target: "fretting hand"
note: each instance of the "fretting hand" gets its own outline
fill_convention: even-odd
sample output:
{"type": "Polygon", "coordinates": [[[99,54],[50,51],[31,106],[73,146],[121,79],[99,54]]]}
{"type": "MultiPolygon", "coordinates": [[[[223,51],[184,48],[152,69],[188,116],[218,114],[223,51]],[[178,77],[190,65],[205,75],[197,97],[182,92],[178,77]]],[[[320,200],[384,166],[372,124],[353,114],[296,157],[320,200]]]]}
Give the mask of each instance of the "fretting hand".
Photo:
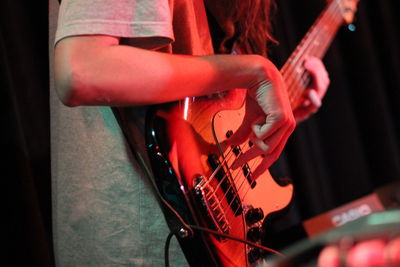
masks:
{"type": "Polygon", "coordinates": [[[309,87],[309,88],[305,90],[303,97],[304,100],[300,106],[293,111],[296,122],[299,123],[303,121],[313,114],[317,112],[321,105],[324,96],[330,83],[329,77],[324,65],[320,59],[313,57],[311,57],[306,60],[304,64],[304,68],[311,74],[312,82],[309,87]]]}

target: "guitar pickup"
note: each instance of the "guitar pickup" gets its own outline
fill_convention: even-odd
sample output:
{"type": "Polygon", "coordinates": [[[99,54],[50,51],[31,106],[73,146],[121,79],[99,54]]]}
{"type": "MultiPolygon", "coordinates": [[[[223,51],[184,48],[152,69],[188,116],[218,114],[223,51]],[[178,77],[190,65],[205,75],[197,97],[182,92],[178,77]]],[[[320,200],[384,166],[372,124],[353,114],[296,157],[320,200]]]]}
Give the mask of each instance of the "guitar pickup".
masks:
{"type": "MultiPolygon", "coordinates": [[[[248,164],[246,162],[242,167],[242,171],[244,176],[252,189],[253,188],[256,186],[256,181],[253,181],[252,178],[252,173],[250,168],[248,164]]],[[[236,157],[243,153],[242,152],[241,148],[238,146],[235,147],[234,146],[232,150],[236,157]]]]}
{"type": "MultiPolygon", "coordinates": [[[[256,186],[256,181],[253,181],[252,178],[252,173],[250,168],[248,164],[246,162],[242,167],[242,171],[244,176],[252,189],[253,188],[256,186]]],[[[234,146],[233,148],[232,146],[232,151],[235,155],[237,157],[243,153],[241,148],[239,147],[241,146],[234,146]]],[[[234,131],[231,130],[227,131],[226,136],[228,139],[231,135],[232,137],[233,132],[234,131]]],[[[249,147],[252,147],[253,145],[249,140],[249,147]]]]}
{"type": "Polygon", "coordinates": [[[232,184],[231,183],[231,177],[229,172],[226,172],[224,167],[221,163],[218,158],[215,154],[210,154],[208,157],[208,163],[210,164],[211,168],[214,172],[216,171],[215,177],[219,183],[219,184],[225,195],[230,207],[235,215],[236,216],[240,215],[242,213],[242,209],[239,198],[232,184]]]}

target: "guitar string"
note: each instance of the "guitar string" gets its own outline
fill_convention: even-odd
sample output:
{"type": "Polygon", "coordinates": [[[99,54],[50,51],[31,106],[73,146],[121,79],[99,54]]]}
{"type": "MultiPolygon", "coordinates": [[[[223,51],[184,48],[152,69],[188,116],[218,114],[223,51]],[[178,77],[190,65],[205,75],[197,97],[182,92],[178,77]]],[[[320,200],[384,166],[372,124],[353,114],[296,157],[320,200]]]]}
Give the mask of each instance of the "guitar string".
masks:
{"type": "MultiPolygon", "coordinates": [[[[308,77],[304,75],[302,77],[302,81],[305,83],[307,83],[306,79],[310,77],[308,77]]],[[[318,32],[316,31],[314,31],[314,35],[318,35],[318,32]]],[[[302,51],[299,53],[304,53],[307,51],[302,51]]],[[[306,46],[309,47],[309,45],[306,46]]],[[[262,161],[262,159],[259,160],[262,161]]],[[[320,26],[319,28],[321,28],[320,26]]],[[[308,50],[310,50],[309,48],[308,50]]],[[[298,61],[297,59],[296,61],[298,61]]]]}
{"type": "MultiPolygon", "coordinates": [[[[248,174],[243,178],[239,187],[233,186],[239,181],[236,181],[238,176],[240,178],[241,171],[241,167],[236,170],[230,171],[230,172],[232,179],[233,184],[231,183],[224,193],[223,198],[221,199],[225,199],[228,200],[227,195],[231,190],[235,190],[239,193],[240,190],[244,183],[245,185],[248,177],[251,173],[248,174]],[[232,172],[236,172],[236,174],[232,176],[232,172]]],[[[233,207],[232,206],[233,202],[237,200],[239,195],[235,193],[234,191],[235,195],[229,203],[228,201],[228,207],[224,207],[221,200],[219,199],[220,203],[223,208],[223,213],[228,215],[227,210],[228,210],[233,207]]],[[[223,177],[218,185],[218,188],[222,182],[230,176],[226,173],[224,177],[223,177]]],[[[243,146],[243,147],[238,146],[242,151],[245,150],[248,142],[245,142],[243,146]]],[[[239,205],[237,209],[233,212],[232,216],[243,206],[239,205]]],[[[254,167],[255,163],[253,162],[252,166],[250,168],[254,167]]],[[[250,186],[255,182],[253,180],[250,186]]],[[[241,200],[240,198],[239,196],[239,200],[241,200]]]]}
{"type": "MultiPolygon", "coordinates": [[[[304,53],[310,54],[316,56],[322,56],[326,50],[327,46],[311,46],[310,44],[312,40],[314,43],[316,34],[319,38],[321,34],[333,36],[335,31],[337,30],[337,27],[328,27],[328,31],[324,31],[324,29],[320,27],[316,28],[315,27],[309,37],[310,42],[308,42],[307,46],[298,53],[302,54],[306,54],[304,53]]],[[[340,12],[339,7],[335,1],[330,7],[328,7],[326,13],[321,18],[320,23],[323,23],[325,25],[331,25],[336,26],[340,24],[340,22],[335,20],[338,14],[335,13],[340,12]]],[[[302,69],[302,74],[298,84],[296,82],[296,86],[304,89],[308,85],[311,78],[308,72],[307,73],[303,67],[302,69]]],[[[249,191],[251,187],[251,185],[243,195],[242,202],[249,191]]],[[[303,58],[299,56],[295,63],[295,66],[300,63],[300,59],[303,58]]],[[[283,70],[283,74],[287,74],[287,68],[283,70]]],[[[293,101],[293,93],[291,96],[293,101]]],[[[298,98],[300,96],[294,96],[298,98]]],[[[239,193],[240,189],[239,187],[238,191],[239,193]]],[[[298,92],[299,90],[293,91],[298,92]]]]}
{"type": "MultiPolygon", "coordinates": [[[[329,41],[330,44],[332,42],[334,37],[339,29],[340,26],[344,23],[344,19],[342,15],[342,8],[339,3],[339,2],[336,1],[336,8],[335,12],[340,14],[337,14],[333,13],[329,18],[331,22],[330,24],[334,26],[333,27],[329,27],[327,33],[326,31],[327,38],[331,39],[329,41]]],[[[325,54],[329,47],[330,46],[326,45],[324,47],[316,52],[315,52],[317,57],[321,57],[325,54]]]]}
{"type": "MultiPolygon", "coordinates": [[[[324,20],[325,25],[329,25],[331,24],[336,27],[329,27],[328,30],[330,31],[322,31],[322,28],[318,28],[318,31],[314,29],[314,35],[321,35],[321,30],[323,35],[327,35],[332,39],[333,36],[338,27],[341,23],[341,21],[335,21],[336,17],[332,15],[337,15],[335,12],[339,11],[338,8],[338,4],[333,11],[330,12],[333,14],[326,13],[327,15],[320,21],[324,20]]],[[[307,49],[303,49],[300,53],[307,53],[312,55],[321,57],[326,50],[328,46],[311,46],[310,50],[310,44],[307,44],[307,49]]],[[[298,87],[305,89],[309,82],[311,78],[309,74],[302,69],[303,72],[299,81],[299,84],[294,84],[298,87]]],[[[251,173],[245,176],[237,190],[239,194],[243,184],[247,184],[245,182],[247,178],[251,173]]],[[[251,188],[251,183],[247,190],[243,195],[242,201],[243,201],[248,192],[251,188]]],[[[235,214],[241,208],[240,205],[233,214],[235,214]]],[[[228,206],[230,206],[235,199],[234,197],[228,206]]],[[[258,165],[259,163],[253,162],[253,165],[258,165]]],[[[300,60],[296,60],[296,64],[298,64],[300,60]]],[[[236,173],[240,174],[240,168],[236,173]]],[[[298,90],[294,92],[298,92],[298,90]]],[[[262,161],[262,159],[259,160],[262,161]]],[[[286,73],[288,72],[283,72],[286,73]]],[[[297,97],[299,96],[294,96],[297,97]]]]}
{"type": "MultiPolygon", "coordinates": [[[[310,74],[305,70],[303,66],[290,66],[296,69],[301,68],[301,72],[300,79],[298,79],[299,73],[297,73],[288,79],[291,83],[288,84],[289,97],[293,107],[295,105],[308,85],[311,79],[310,74]]],[[[311,46],[311,48],[307,47],[306,51],[302,51],[303,54],[311,55],[319,57],[323,54],[327,46],[311,46]]],[[[318,35],[320,39],[324,36],[328,35],[328,37],[333,35],[336,27],[328,27],[328,31],[320,30],[318,33],[316,30],[314,35],[318,35]]],[[[341,10],[335,10],[331,11],[334,15],[328,16],[322,20],[326,22],[325,24],[330,25],[335,25],[334,17],[335,13],[333,13],[341,10]]],[[[283,72],[283,75],[287,75],[286,72],[283,72]]],[[[300,63],[300,59],[296,64],[300,63]]]]}
{"type": "MultiPolygon", "coordinates": [[[[238,176],[240,180],[240,178],[243,171],[243,168],[246,163],[250,170],[254,166],[254,163],[252,167],[248,166],[248,162],[245,163],[245,164],[237,168],[236,170],[232,170],[230,169],[232,168],[228,167],[230,172],[232,173],[234,171],[236,172],[236,175],[234,175],[233,180],[234,184],[236,184],[236,181],[234,180],[238,180],[238,176]]],[[[239,186],[235,186],[238,193],[238,195],[240,195],[239,193],[242,187],[246,184],[248,184],[245,182],[249,182],[249,176],[252,174],[251,171],[249,171],[249,173],[245,175],[241,181],[240,185],[239,186]]],[[[239,156],[243,154],[243,151],[247,151],[246,145],[247,147],[247,141],[244,146],[240,148],[241,150],[239,156]]],[[[235,198],[233,198],[229,204],[230,207],[234,200],[235,202],[235,198]]],[[[254,182],[255,181],[251,181],[250,186],[252,186],[254,182]]],[[[237,181],[238,182],[240,182],[240,181],[241,180],[237,181]]],[[[237,209],[235,212],[236,213],[237,209]]]]}
{"type": "MultiPolygon", "coordinates": [[[[316,32],[320,40],[325,37],[332,39],[334,35],[342,21],[337,19],[337,18],[341,17],[336,14],[341,12],[339,8],[340,6],[336,5],[335,7],[326,18],[323,18],[325,25],[328,25],[332,27],[323,28],[318,32],[316,32]]],[[[302,91],[306,88],[311,78],[308,72],[305,71],[304,67],[301,68],[302,74],[299,82],[294,84],[294,86],[289,86],[290,91],[290,95],[292,103],[294,104],[298,101],[301,96],[302,91]]],[[[326,51],[328,47],[326,44],[330,42],[325,42],[325,45],[319,46],[315,46],[307,47],[307,50],[303,53],[307,53],[307,55],[312,55],[320,58],[326,51]]],[[[295,82],[296,77],[292,77],[292,83],[295,82]]]]}
{"type": "MultiPolygon", "coordinates": [[[[316,31],[310,31],[310,33],[314,33],[315,36],[317,33],[316,31]]],[[[299,52],[301,53],[305,53],[304,50],[303,52],[299,52]]],[[[282,74],[285,74],[285,70],[283,70],[284,73],[282,74]]],[[[294,60],[297,61],[299,60],[294,60]]],[[[315,26],[314,28],[316,28],[315,26]]],[[[308,44],[307,46],[309,46],[308,44]]],[[[335,2],[336,4],[336,1],[335,2]]],[[[326,12],[325,11],[325,13],[326,13],[326,12]]]]}
{"type": "Polygon", "coordinates": [[[223,161],[219,163],[219,165],[218,166],[208,178],[204,185],[204,186],[208,186],[208,185],[211,181],[212,180],[227,161],[230,156],[234,154],[231,154],[233,150],[233,147],[231,147],[231,148],[225,156],[225,154],[221,154],[223,155],[223,161]]]}
{"type": "MultiPolygon", "coordinates": [[[[237,168],[239,169],[235,170],[236,174],[233,174],[233,170],[231,170],[231,173],[232,179],[235,184],[236,186],[235,186],[239,196],[241,195],[240,192],[243,186],[243,185],[247,184],[246,182],[248,178],[251,173],[250,173],[243,177],[242,181],[237,181],[237,177],[242,177],[240,176],[241,172],[241,168],[237,168]],[[240,184],[238,187],[236,184],[239,182],[240,184]]],[[[228,203],[228,207],[224,207],[224,205],[222,205],[222,201],[220,201],[224,213],[227,214],[227,209],[229,209],[232,205],[234,201],[236,201],[237,197],[233,197],[231,201],[228,203]]],[[[228,174],[226,174],[221,180],[218,184],[213,194],[214,195],[220,187],[224,180],[228,178],[228,174]]],[[[222,199],[227,198],[227,194],[233,189],[233,185],[230,185],[229,187],[224,194],[222,199]]],[[[240,201],[244,201],[243,200],[249,191],[251,187],[251,183],[247,188],[247,192],[244,192],[243,196],[240,200],[240,201]]],[[[302,80],[305,85],[308,81],[303,81],[310,77],[309,76],[307,77],[303,72],[302,79],[302,80]]],[[[251,170],[254,165],[258,165],[262,160],[261,158],[258,162],[254,162],[258,159],[255,159],[252,164],[253,166],[250,167],[251,170]]],[[[232,213],[235,214],[242,207],[240,206],[232,213]]],[[[245,148],[241,148],[242,151],[245,151],[245,148]]]]}
{"type": "MultiPolygon", "coordinates": [[[[316,35],[321,31],[321,26],[319,29],[311,31],[309,38],[307,41],[309,41],[307,45],[302,47],[301,51],[298,53],[301,54],[301,55],[311,51],[309,47],[310,47],[310,43],[312,39],[313,42],[315,37],[311,38],[313,34],[315,36],[316,35]]],[[[224,158],[223,162],[219,165],[210,177],[206,183],[206,185],[214,178],[216,174],[228,160],[228,155],[232,156],[231,152],[233,151],[233,147],[224,157],[224,158]]],[[[301,83],[300,87],[305,86],[307,85],[310,79],[309,75],[307,75],[308,73],[303,69],[302,68],[303,74],[302,72],[301,78],[299,82],[301,83]]],[[[245,184],[246,184],[246,180],[251,173],[251,172],[244,177],[243,177],[242,181],[238,188],[236,189],[239,193],[244,183],[245,184]]],[[[327,16],[329,15],[327,10],[321,18],[320,21],[327,20],[333,16],[327,16]]],[[[295,64],[291,66],[292,68],[293,67],[299,64],[302,57],[295,57],[295,59],[293,59],[291,63],[295,60],[295,64]]],[[[221,186],[222,182],[228,177],[227,173],[221,180],[218,184],[215,190],[218,190],[221,186]]],[[[241,168],[237,169],[235,177],[232,177],[234,183],[235,183],[235,179],[239,176],[240,178],[241,168]]],[[[227,193],[231,191],[231,190],[233,186],[230,182],[230,185],[223,197],[223,198],[227,198],[227,193]]],[[[250,183],[247,190],[244,194],[242,199],[238,198],[242,201],[244,199],[248,192],[251,188],[251,184],[250,183]]],[[[288,67],[282,69],[282,75],[288,75],[288,67]]],[[[256,158],[253,162],[252,167],[259,164],[262,160],[261,158],[258,163],[254,161],[258,160],[256,158]]],[[[231,206],[231,205],[237,198],[238,197],[234,197],[228,205],[231,206]]],[[[292,94],[291,95],[293,98],[293,91],[296,93],[297,91],[291,90],[292,94]]],[[[235,214],[241,207],[239,206],[237,210],[233,213],[235,214]]],[[[332,10],[333,15],[336,10],[332,10]]],[[[212,192],[215,196],[216,191],[212,192]]],[[[319,47],[317,46],[313,46],[318,49],[319,47]]],[[[318,51],[313,55],[315,55],[320,51],[318,51]]],[[[225,209],[224,212],[226,213],[225,207],[222,207],[225,209]]],[[[328,9],[332,6],[335,6],[332,4],[328,9]]],[[[291,72],[293,72],[293,68],[291,70],[291,72]]],[[[222,203],[220,199],[221,207],[222,203]]],[[[329,23],[325,23],[328,24],[329,26],[329,23]]],[[[336,3],[336,1],[333,2],[336,3]]],[[[338,5],[336,8],[337,9],[338,5]]]]}
{"type": "MultiPolygon", "coordinates": [[[[227,199],[227,195],[230,191],[231,190],[235,190],[239,193],[243,185],[247,184],[248,178],[252,173],[250,171],[247,175],[246,174],[242,180],[240,185],[234,187],[238,181],[234,181],[238,179],[237,178],[237,177],[241,177],[240,175],[242,171],[243,165],[242,168],[237,168],[237,170],[234,170],[230,171],[230,172],[232,179],[233,185],[231,182],[230,184],[223,196],[223,199],[227,199]],[[236,174],[232,176],[232,172],[236,172],[236,174]]],[[[237,196],[241,194],[237,194],[228,204],[228,207],[223,207],[223,210],[224,214],[227,214],[227,209],[231,208],[232,205],[234,201],[238,198],[237,196]]],[[[219,189],[220,185],[223,181],[229,177],[228,173],[227,175],[226,173],[225,175],[221,180],[216,189],[219,189]]],[[[253,160],[252,166],[249,166],[249,169],[252,169],[255,165],[259,165],[260,162],[254,162],[258,159],[257,158],[253,160]]],[[[240,147],[241,151],[245,151],[247,150],[246,145],[247,147],[248,142],[244,142],[244,143],[243,147],[240,147]]],[[[254,181],[252,181],[249,185],[249,189],[256,182],[254,181]]],[[[240,204],[236,210],[235,210],[233,214],[237,214],[235,213],[241,208],[240,204]]],[[[244,200],[239,197],[239,200],[244,200]]],[[[220,203],[222,203],[223,202],[219,199],[220,203]]],[[[214,196],[216,192],[217,191],[214,191],[214,196]]],[[[240,153],[243,154],[243,152],[240,153]]],[[[222,204],[220,205],[223,206],[222,204]]]]}
{"type": "MultiPolygon", "coordinates": [[[[294,107],[304,89],[306,84],[304,83],[305,79],[304,73],[307,73],[306,76],[308,76],[308,74],[303,67],[304,61],[303,59],[305,55],[315,55],[310,51],[310,47],[315,47],[311,45],[313,44],[318,37],[323,31],[322,27],[314,27],[313,31],[308,36],[307,42],[304,43],[299,52],[290,63],[287,67],[283,69],[282,74],[286,79],[289,92],[289,97],[294,107]],[[301,81],[297,82],[299,74],[301,74],[301,81]]],[[[321,18],[319,22],[322,23],[328,23],[326,22],[331,16],[329,15],[335,11],[335,10],[328,9],[326,13],[321,18]]],[[[316,47],[318,49],[320,47],[316,47]]]]}
{"type": "MultiPolygon", "coordinates": [[[[243,198],[240,198],[240,194],[239,193],[243,185],[247,185],[246,181],[248,181],[248,177],[253,173],[249,172],[248,174],[243,177],[242,182],[238,189],[237,190],[240,203],[242,203],[245,197],[251,188],[251,186],[255,183],[254,179],[247,187],[247,191],[245,187],[244,189],[246,191],[244,194],[243,198]]],[[[258,166],[262,160],[261,158],[257,163],[258,157],[254,159],[253,160],[253,161],[249,167],[251,169],[253,169],[254,166],[258,166]]],[[[237,213],[240,208],[244,208],[242,206],[238,206],[231,216],[233,216],[237,213]]],[[[241,172],[239,168],[238,169],[236,172],[237,172],[237,176],[241,174],[241,172]]],[[[231,205],[235,199],[232,199],[230,203],[229,204],[229,208],[231,205]]],[[[248,163],[249,162],[245,163],[248,164],[248,163]]]]}
{"type": "MultiPolygon", "coordinates": [[[[340,10],[336,0],[326,9],[323,15],[319,18],[312,28],[308,33],[304,42],[300,43],[299,47],[299,52],[295,53],[295,56],[291,59],[284,66],[281,71],[283,76],[286,77],[285,81],[289,81],[291,83],[287,83],[289,96],[291,100],[293,105],[297,102],[303,90],[299,90],[292,84],[295,83],[299,88],[305,90],[304,85],[307,85],[308,79],[304,75],[309,76],[302,65],[304,61],[303,62],[304,55],[308,55],[321,56],[326,48],[327,46],[323,47],[310,45],[322,34],[328,33],[319,25],[324,25],[337,26],[341,24],[331,20],[335,18],[340,16],[336,13],[340,13],[340,10]],[[299,84],[295,82],[299,73],[302,73],[300,83],[303,83],[303,86],[298,86],[299,84]],[[296,70],[300,70],[297,74],[293,74],[296,70]],[[316,49],[317,49],[317,52],[309,53],[316,49]]],[[[330,32],[333,28],[335,32],[337,27],[327,27],[330,32]]]]}
{"type": "MultiPolygon", "coordinates": [[[[229,187],[226,191],[223,196],[223,199],[225,199],[228,201],[227,195],[230,192],[234,191],[234,196],[230,202],[228,202],[228,205],[228,206],[224,208],[223,212],[225,213],[223,214],[228,214],[227,212],[230,208],[234,208],[232,206],[233,203],[239,199],[240,201],[239,192],[240,190],[243,185],[246,181],[246,178],[242,179],[242,181],[239,187],[233,186],[236,185],[237,181],[235,181],[238,177],[240,178],[241,171],[239,167],[237,170],[233,170],[236,172],[236,175],[232,175],[232,171],[230,171],[231,175],[236,177],[232,177],[232,181],[233,183],[234,184],[230,183],[229,187]],[[236,188],[236,193],[235,191],[236,188]]],[[[233,215],[243,206],[239,205],[238,205],[237,209],[233,211],[232,217],[233,215]]],[[[223,178],[228,178],[228,175],[227,175],[223,178]]]]}
{"type": "MultiPolygon", "coordinates": [[[[329,26],[332,21],[334,18],[333,14],[337,16],[337,11],[341,12],[338,9],[338,5],[334,6],[333,4],[327,9],[328,11],[324,14],[328,14],[320,20],[329,26]],[[331,16],[328,16],[329,10],[330,7],[331,9],[332,5],[334,7],[331,16]],[[330,20],[331,22],[329,22],[329,18],[333,18],[330,20]]],[[[315,55],[318,53],[323,53],[323,49],[317,50],[321,47],[317,46],[318,47],[312,46],[311,47],[315,49],[310,49],[310,45],[310,43],[306,45],[308,49],[303,49],[303,51],[298,52],[304,54],[309,51],[318,50],[313,54],[315,55]]],[[[303,74],[300,81],[301,82],[303,83],[303,87],[307,85],[310,79],[310,77],[307,72],[303,72],[303,74]]],[[[322,30],[323,30],[322,27],[317,27],[318,31],[316,30],[313,31],[314,35],[319,35],[322,30]]],[[[248,187],[246,192],[243,194],[243,198],[240,200],[243,201],[247,194],[251,188],[252,187],[248,187]]],[[[296,64],[294,65],[297,65],[300,60],[296,60],[296,64]]],[[[312,40],[316,37],[311,38],[310,36],[310,40],[312,40]]],[[[298,57],[299,59],[303,57],[298,57]]],[[[328,29],[332,29],[331,27],[328,29]]],[[[262,159],[260,159],[261,163],[262,159]]],[[[337,4],[336,0],[335,3],[337,4]]],[[[259,163],[258,161],[257,166],[259,163]]]]}
{"type": "MultiPolygon", "coordinates": [[[[228,202],[228,207],[224,207],[223,202],[216,195],[216,193],[228,177],[229,177],[226,171],[224,170],[225,175],[223,176],[216,186],[211,194],[211,196],[206,196],[208,201],[212,196],[213,196],[218,198],[219,204],[223,207],[223,211],[225,214],[227,210],[232,203],[232,200],[229,204],[228,202]]],[[[215,178],[216,174],[230,158],[233,154],[232,152],[234,148],[235,147],[231,147],[231,148],[227,154],[222,158],[224,158],[223,160],[212,174],[208,179],[203,187],[207,186],[211,181],[215,178]],[[230,156],[227,155],[231,154],[230,155],[230,156]]],[[[223,196],[222,199],[227,199],[227,195],[233,187],[232,182],[231,184],[228,178],[229,185],[230,184],[226,191],[223,196]]],[[[240,173],[239,172],[236,176],[236,177],[232,177],[233,182],[234,182],[236,178],[240,173]]],[[[234,202],[235,198],[233,198],[234,202]]]]}
{"type": "MultiPolygon", "coordinates": [[[[260,247],[260,248],[269,250],[270,251],[280,255],[278,252],[271,250],[267,249],[269,248],[260,247]]],[[[248,245],[257,246],[257,244],[256,244],[250,244],[248,245]]],[[[212,233],[218,235],[220,234],[217,232],[212,233]]],[[[245,240],[241,240],[239,241],[246,242],[246,240],[245,240]]],[[[304,75],[302,75],[302,80],[305,80],[303,79],[304,75]]],[[[225,235],[226,237],[230,237],[229,235],[225,235]]],[[[209,229],[202,229],[204,230],[208,230],[209,232],[209,229]]],[[[191,226],[194,228],[195,228],[195,226],[191,226]]],[[[225,158],[224,161],[225,162],[226,162],[225,158]]],[[[201,229],[200,227],[199,230],[201,229]]]]}
{"type": "Polygon", "coordinates": [[[337,7],[334,6],[335,1],[328,7],[327,8],[325,12],[319,17],[314,25],[308,32],[302,42],[296,48],[292,55],[293,58],[290,58],[287,64],[284,65],[281,71],[283,75],[287,74],[290,78],[291,77],[293,76],[292,72],[294,71],[294,68],[289,69],[291,73],[288,73],[288,68],[291,67],[295,66],[299,63],[303,63],[298,61],[303,58],[303,54],[305,54],[305,50],[307,50],[312,42],[315,41],[315,37],[321,28],[321,22],[325,21],[329,14],[332,13],[334,14],[335,10],[331,11],[332,8],[336,9],[337,7]],[[295,62],[295,64],[292,63],[295,62]],[[300,51],[295,51],[298,50],[300,51]]]}
{"type": "MultiPolygon", "coordinates": [[[[212,196],[216,196],[216,193],[218,189],[225,190],[221,188],[226,179],[228,179],[228,183],[229,182],[228,175],[226,171],[224,170],[225,175],[219,180],[217,185],[214,189],[212,196]]],[[[231,184],[226,190],[226,191],[223,196],[222,199],[227,198],[227,194],[232,187],[231,184]]],[[[222,203],[222,202],[219,198],[219,202],[222,203]]],[[[228,161],[228,159],[227,159],[223,161],[228,161]]],[[[233,180],[236,178],[232,178],[233,180]]],[[[224,212],[227,210],[223,210],[224,212]]],[[[232,147],[231,152],[233,149],[232,147]]],[[[223,164],[219,165],[222,166],[223,164]]]]}
{"type": "Polygon", "coordinates": [[[284,77],[286,77],[285,81],[289,81],[287,83],[289,96],[293,106],[295,105],[298,100],[300,95],[307,85],[306,82],[308,74],[303,67],[304,61],[303,59],[305,55],[315,55],[310,48],[310,47],[318,49],[321,47],[316,46],[312,46],[320,35],[325,33],[320,25],[321,23],[330,25],[330,23],[326,21],[331,17],[331,13],[336,12],[332,8],[328,8],[324,15],[319,20],[319,22],[308,35],[308,39],[304,43],[301,48],[299,52],[288,65],[284,66],[282,73],[284,77]],[[297,82],[300,73],[301,74],[300,81],[297,82]],[[303,73],[306,73],[305,77],[303,73]]]}
{"type": "MultiPolygon", "coordinates": [[[[311,44],[314,40],[316,35],[318,36],[322,30],[322,28],[320,27],[314,27],[313,31],[310,32],[309,35],[308,41],[306,46],[300,50],[299,54],[304,54],[311,51],[309,47],[314,47],[316,46],[311,46],[311,44]]],[[[333,16],[329,16],[329,10],[330,10],[333,5],[331,5],[320,19],[320,23],[324,22],[329,25],[328,20],[333,16]]],[[[303,71],[301,78],[300,83],[304,86],[309,82],[310,78],[305,71],[304,73],[303,71]]],[[[238,193],[240,191],[247,178],[248,174],[243,180],[239,187],[237,189],[238,193]]],[[[296,56],[293,61],[297,62],[293,65],[296,66],[302,57],[298,56],[296,60],[296,56]]],[[[246,192],[244,194],[244,198],[247,194],[247,193],[251,187],[251,184],[250,186],[246,192]]],[[[332,11],[330,11],[334,14],[336,8],[332,11]]],[[[235,197],[233,199],[230,204],[234,201],[235,201],[235,197]]],[[[284,70],[283,74],[287,73],[284,70]]],[[[314,55],[318,53],[319,52],[315,52],[314,55]]],[[[240,174],[240,169],[238,173],[240,174]]],[[[317,49],[320,47],[316,47],[317,49]]],[[[226,195],[225,193],[224,198],[226,195]]],[[[257,163],[252,163],[255,164],[257,163]]]]}
{"type": "MultiPolygon", "coordinates": [[[[247,186],[247,191],[245,187],[243,190],[246,190],[243,195],[243,196],[240,200],[241,203],[245,198],[247,194],[251,188],[251,186],[257,181],[253,180],[252,183],[247,186]]],[[[258,158],[260,157],[258,157],[252,160],[254,161],[250,164],[253,166],[249,166],[252,170],[254,167],[259,165],[262,161],[263,160],[258,158]]],[[[248,176],[252,173],[250,171],[250,173],[246,175],[243,179],[243,181],[244,181],[248,180],[248,176]]],[[[239,208],[238,208],[237,208],[234,213],[235,215],[239,208]]],[[[242,182],[242,186],[244,184],[248,185],[247,184],[242,182]]],[[[237,191],[239,192],[241,188],[237,191]]]]}
{"type": "MultiPolygon", "coordinates": [[[[228,176],[229,169],[228,172],[224,171],[225,173],[225,174],[221,179],[218,184],[215,188],[213,195],[215,195],[216,191],[217,190],[221,187],[222,183],[224,183],[227,178],[230,185],[226,190],[226,191],[223,196],[223,199],[227,198],[227,195],[233,187],[232,183],[230,183],[229,178],[229,174],[228,176]]],[[[235,182],[236,178],[240,175],[240,171],[238,171],[234,178],[231,171],[230,174],[231,172],[232,182],[236,183],[235,182]]],[[[241,149],[240,147],[241,151],[246,146],[247,142],[245,142],[245,144],[241,149]]],[[[230,151],[230,152],[233,151],[234,147],[232,147],[230,151]]],[[[229,207],[232,203],[232,200],[228,205],[229,207]]],[[[229,160],[223,160],[226,162],[229,160]]],[[[226,210],[222,210],[225,212],[226,212],[226,210]]],[[[230,169],[230,167],[227,168],[230,169]]],[[[246,179],[242,180],[245,181],[245,180],[246,179]]],[[[235,198],[232,199],[235,200],[235,198]]],[[[236,146],[239,147],[241,146],[236,146]]],[[[237,190],[238,192],[238,189],[237,190]]],[[[220,201],[221,203],[221,200],[220,201]]]]}
{"type": "MultiPolygon", "coordinates": [[[[241,185],[238,190],[229,180],[229,177],[228,172],[224,171],[225,174],[218,183],[211,194],[212,195],[206,196],[208,201],[212,196],[217,197],[219,202],[223,209],[224,214],[227,214],[227,210],[231,207],[232,203],[237,199],[237,195],[235,191],[235,197],[228,203],[228,207],[224,207],[222,199],[223,200],[224,199],[228,200],[227,195],[232,190],[236,189],[239,192],[241,185]],[[224,191],[221,187],[225,180],[228,180],[229,184],[229,186],[225,191],[227,192],[223,192],[224,191]],[[220,200],[216,195],[217,191],[221,188],[223,194],[222,198],[220,200]]],[[[210,183],[212,179],[214,179],[216,174],[229,159],[228,158],[228,154],[233,155],[232,151],[233,151],[234,147],[232,147],[227,154],[226,156],[222,155],[224,159],[209,178],[203,187],[204,187],[210,183]]],[[[239,167],[234,178],[232,175],[232,172],[230,172],[232,178],[232,182],[235,184],[238,176],[240,179],[240,169],[239,167]]],[[[240,148],[241,150],[246,149],[248,149],[244,147],[246,147],[248,142],[247,143],[246,141],[244,146],[240,148]]],[[[242,184],[246,181],[247,175],[245,179],[243,179],[242,184]]],[[[235,212],[236,213],[237,209],[235,212]]]]}

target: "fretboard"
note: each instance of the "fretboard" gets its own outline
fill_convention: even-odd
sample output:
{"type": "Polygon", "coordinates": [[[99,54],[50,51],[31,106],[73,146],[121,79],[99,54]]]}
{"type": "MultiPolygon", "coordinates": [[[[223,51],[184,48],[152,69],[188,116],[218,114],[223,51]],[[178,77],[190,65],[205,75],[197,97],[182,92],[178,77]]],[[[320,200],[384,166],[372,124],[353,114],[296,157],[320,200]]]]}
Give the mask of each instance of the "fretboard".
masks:
{"type": "Polygon", "coordinates": [[[310,75],[304,68],[304,60],[309,57],[316,57],[321,59],[324,56],[336,33],[343,22],[343,18],[341,12],[340,7],[338,2],[334,0],[327,6],[306,34],[284,65],[281,70],[282,75],[286,83],[291,105],[293,109],[299,105],[303,92],[308,86],[310,82],[310,75]]]}

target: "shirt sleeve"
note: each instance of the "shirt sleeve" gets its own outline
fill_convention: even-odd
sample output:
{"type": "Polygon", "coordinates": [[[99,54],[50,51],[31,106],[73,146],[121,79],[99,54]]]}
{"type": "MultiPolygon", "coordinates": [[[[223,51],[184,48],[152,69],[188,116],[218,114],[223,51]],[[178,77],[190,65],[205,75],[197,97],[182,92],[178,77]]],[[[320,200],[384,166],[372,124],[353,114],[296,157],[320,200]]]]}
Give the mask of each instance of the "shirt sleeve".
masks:
{"type": "Polygon", "coordinates": [[[167,0],[63,0],[59,12],[58,23],[55,40],[55,43],[64,38],[69,36],[86,35],[96,35],[100,34],[105,35],[115,36],[123,38],[159,38],[158,42],[167,44],[174,41],[174,37],[172,25],[171,11],[167,0]]]}

